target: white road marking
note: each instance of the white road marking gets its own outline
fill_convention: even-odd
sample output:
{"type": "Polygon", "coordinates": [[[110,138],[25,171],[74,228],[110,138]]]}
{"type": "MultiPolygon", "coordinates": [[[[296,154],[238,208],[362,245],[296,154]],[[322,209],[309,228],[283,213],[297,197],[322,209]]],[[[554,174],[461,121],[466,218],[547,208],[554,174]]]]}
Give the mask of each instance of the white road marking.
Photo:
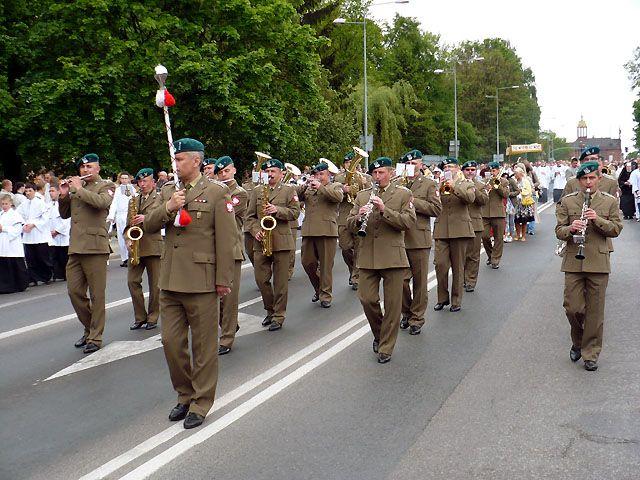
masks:
{"type": "Polygon", "coordinates": [[[30,297],[24,298],[6,303],[0,305],[0,308],[3,308],[12,306],[24,303],[31,302],[35,300],[52,296],[58,295],[61,293],[59,292],[50,292],[52,293],[48,293],[41,295],[30,297]]]}

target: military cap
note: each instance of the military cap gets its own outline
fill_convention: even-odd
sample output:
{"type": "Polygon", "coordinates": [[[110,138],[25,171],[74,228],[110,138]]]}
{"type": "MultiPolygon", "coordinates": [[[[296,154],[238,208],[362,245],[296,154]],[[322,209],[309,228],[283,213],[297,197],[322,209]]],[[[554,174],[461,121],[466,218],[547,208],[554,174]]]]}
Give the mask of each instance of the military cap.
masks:
{"type": "Polygon", "coordinates": [[[206,158],[202,161],[202,165],[206,166],[209,165],[215,165],[218,160],[217,158],[206,158]]]}
{"type": "Polygon", "coordinates": [[[412,160],[417,159],[423,160],[422,159],[422,154],[419,150],[415,149],[408,152],[407,152],[401,157],[400,162],[405,163],[412,160]]]}
{"type": "Polygon", "coordinates": [[[487,167],[490,169],[499,169],[500,167],[500,163],[496,161],[492,161],[487,164],[487,167]]]}
{"type": "Polygon", "coordinates": [[[204,145],[199,141],[194,139],[188,138],[182,138],[182,139],[175,141],[173,145],[174,145],[175,151],[176,154],[184,152],[204,152],[204,145]]]}
{"type": "Polygon", "coordinates": [[[594,161],[587,161],[589,162],[585,162],[577,169],[576,176],[578,178],[580,178],[585,175],[590,173],[597,172],[599,168],[599,163],[594,161]]]}
{"type": "Polygon", "coordinates": [[[478,165],[479,164],[475,161],[467,161],[462,165],[462,169],[471,168],[476,168],[478,165]]]}
{"type": "Polygon", "coordinates": [[[228,156],[223,156],[219,158],[215,164],[214,173],[218,173],[219,171],[223,169],[227,166],[233,164],[233,160],[228,156]]]}
{"type": "Polygon", "coordinates": [[[456,158],[452,157],[448,157],[444,160],[443,161],[443,165],[447,165],[452,164],[458,165],[458,161],[456,158]]]}
{"type": "Polygon", "coordinates": [[[318,164],[313,167],[311,171],[312,173],[316,173],[321,171],[328,170],[328,164],[324,162],[319,162],[318,164]]]}
{"type": "Polygon", "coordinates": [[[284,170],[284,166],[282,162],[278,159],[272,158],[263,163],[261,167],[262,170],[266,170],[267,168],[271,168],[273,167],[278,168],[282,170],[284,170]]]}
{"type": "Polygon", "coordinates": [[[140,169],[137,173],[134,178],[135,181],[151,176],[152,176],[152,178],[154,173],[152,168],[145,167],[145,168],[140,169]]]}
{"type": "Polygon", "coordinates": [[[596,146],[587,146],[581,153],[579,160],[582,161],[586,156],[599,154],[600,152],[600,148],[596,146]]]}
{"type": "Polygon", "coordinates": [[[391,167],[392,165],[392,160],[388,157],[380,157],[370,164],[369,163],[368,172],[370,175],[375,169],[385,167],[391,167]]]}
{"type": "Polygon", "coordinates": [[[351,152],[346,153],[343,158],[343,162],[345,162],[353,160],[354,156],[354,152],[353,151],[349,151],[351,152]]]}
{"type": "Polygon", "coordinates": [[[81,165],[91,163],[99,163],[99,158],[97,154],[93,153],[90,153],[86,154],[78,160],[76,162],[76,166],[78,167],[81,165]]]}

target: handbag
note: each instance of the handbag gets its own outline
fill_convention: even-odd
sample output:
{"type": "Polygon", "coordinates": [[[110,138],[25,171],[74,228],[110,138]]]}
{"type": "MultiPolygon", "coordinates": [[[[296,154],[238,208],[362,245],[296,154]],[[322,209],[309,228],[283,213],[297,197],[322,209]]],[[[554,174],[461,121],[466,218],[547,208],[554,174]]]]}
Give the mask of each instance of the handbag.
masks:
{"type": "Polygon", "coordinates": [[[534,205],[535,202],[531,196],[525,196],[527,197],[523,197],[521,202],[523,206],[528,207],[534,205]]]}

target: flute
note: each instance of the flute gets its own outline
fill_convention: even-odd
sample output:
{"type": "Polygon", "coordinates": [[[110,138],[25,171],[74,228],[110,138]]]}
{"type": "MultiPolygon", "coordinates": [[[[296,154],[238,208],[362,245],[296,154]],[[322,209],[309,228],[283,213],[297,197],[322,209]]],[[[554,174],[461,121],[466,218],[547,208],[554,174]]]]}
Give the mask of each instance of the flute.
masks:
{"type": "MultiPolygon", "coordinates": [[[[78,177],[82,180],[90,177],[94,175],[92,174],[88,174],[86,175],[85,175],[78,177]]],[[[69,180],[67,179],[65,179],[60,182],[60,185],[65,184],[67,184],[69,180]]]]}

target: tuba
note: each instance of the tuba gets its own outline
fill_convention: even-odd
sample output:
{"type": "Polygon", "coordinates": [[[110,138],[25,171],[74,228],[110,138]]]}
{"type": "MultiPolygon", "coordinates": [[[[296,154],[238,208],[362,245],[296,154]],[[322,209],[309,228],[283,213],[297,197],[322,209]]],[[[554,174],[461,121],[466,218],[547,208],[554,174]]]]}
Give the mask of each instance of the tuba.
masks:
{"type": "Polygon", "coordinates": [[[363,159],[369,157],[368,153],[358,147],[353,147],[355,155],[350,164],[349,169],[346,170],[345,180],[345,184],[350,187],[350,191],[347,195],[347,200],[349,203],[353,203],[354,199],[361,187],[361,182],[358,181],[358,175],[357,170],[358,166],[363,159]]]}
{"type": "Polygon", "coordinates": [[[328,170],[332,175],[336,175],[340,172],[339,168],[331,161],[325,158],[320,158],[319,161],[328,165],[328,170]]]}
{"type": "MultiPolygon", "coordinates": [[[[125,234],[126,239],[130,241],[129,251],[130,249],[130,262],[132,266],[138,265],[140,261],[139,250],[139,242],[143,235],[143,230],[138,226],[130,226],[127,230],[125,234]]],[[[127,219],[127,224],[131,225],[135,216],[138,214],[138,207],[139,197],[131,197],[128,204],[127,219]]]]}

